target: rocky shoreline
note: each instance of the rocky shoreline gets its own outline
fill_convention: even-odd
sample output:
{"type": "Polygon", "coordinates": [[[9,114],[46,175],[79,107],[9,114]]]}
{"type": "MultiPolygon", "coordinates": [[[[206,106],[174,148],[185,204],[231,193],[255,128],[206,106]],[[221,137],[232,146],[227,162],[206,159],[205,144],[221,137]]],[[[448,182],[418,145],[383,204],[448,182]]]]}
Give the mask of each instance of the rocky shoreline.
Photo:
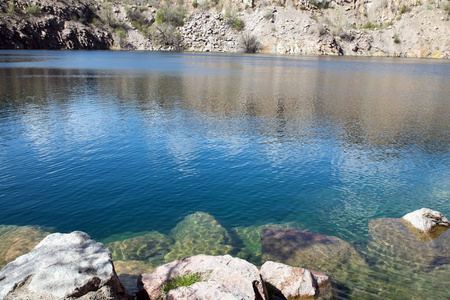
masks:
{"type": "MultiPolygon", "coordinates": [[[[50,233],[28,227],[0,226],[0,259],[8,263],[0,272],[0,299],[133,299],[132,293],[139,299],[172,299],[267,299],[299,297],[314,297],[318,299],[331,299],[338,297],[344,284],[357,280],[366,280],[365,284],[371,287],[388,288],[368,274],[364,275],[371,263],[382,269],[386,267],[424,274],[442,274],[442,266],[450,266],[450,255],[447,250],[450,246],[450,223],[441,213],[427,209],[420,209],[399,219],[374,219],[369,223],[371,238],[367,246],[371,257],[365,257],[350,244],[336,237],[317,234],[294,229],[266,226],[255,229],[259,232],[260,248],[262,260],[259,268],[241,258],[246,254],[233,252],[232,237],[209,214],[197,213],[188,216],[173,229],[171,238],[155,232],[129,239],[104,245],[93,240],[85,233],[77,231],[70,234],[50,233]],[[184,276],[194,276],[195,280],[186,285],[167,289],[166,285],[184,276]]],[[[355,291],[354,296],[365,298],[361,291],[355,291]]]]}
{"type": "Polygon", "coordinates": [[[375,56],[433,58],[450,58],[450,41],[447,36],[450,31],[450,6],[447,0],[435,3],[412,0],[405,1],[363,0],[350,1],[330,0],[237,1],[213,2],[190,0],[177,7],[171,7],[155,1],[140,1],[132,6],[124,1],[57,1],[15,0],[12,7],[11,1],[5,0],[0,3],[0,49],[102,49],[164,51],[239,52],[258,52],[272,54],[375,56]]]}

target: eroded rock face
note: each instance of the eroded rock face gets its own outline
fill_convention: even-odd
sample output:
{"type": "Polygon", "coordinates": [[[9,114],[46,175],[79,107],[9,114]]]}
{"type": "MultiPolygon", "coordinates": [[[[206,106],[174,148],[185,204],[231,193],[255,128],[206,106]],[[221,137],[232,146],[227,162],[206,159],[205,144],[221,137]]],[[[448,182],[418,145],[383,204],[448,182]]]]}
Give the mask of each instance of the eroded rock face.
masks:
{"type": "Polygon", "coordinates": [[[302,231],[269,227],[264,229],[261,234],[261,238],[263,250],[263,261],[272,261],[281,262],[293,266],[316,270],[332,274],[337,270],[348,267],[353,264],[365,265],[365,263],[359,253],[347,242],[336,237],[323,235],[302,231]]]}
{"type": "Polygon", "coordinates": [[[434,267],[450,263],[450,230],[441,233],[438,238],[432,239],[427,239],[410,228],[401,219],[389,218],[375,219],[369,222],[369,232],[371,236],[371,240],[368,244],[369,253],[378,264],[393,268],[399,267],[425,270],[434,268],[434,267]]]}
{"type": "Polygon", "coordinates": [[[216,255],[225,255],[235,248],[231,244],[231,238],[225,228],[224,228],[209,214],[201,212],[197,212],[187,216],[172,230],[172,235],[175,240],[175,244],[171,252],[165,256],[165,261],[169,262],[186,257],[199,254],[216,255]]]}
{"type": "Polygon", "coordinates": [[[265,282],[271,285],[279,291],[283,297],[288,299],[298,297],[313,297],[319,295],[319,287],[326,288],[323,286],[331,284],[327,274],[307,270],[302,268],[293,267],[284,264],[271,261],[268,261],[263,264],[260,271],[262,277],[265,282]]]}
{"type": "MultiPolygon", "coordinates": [[[[139,283],[146,292],[150,299],[158,299],[162,293],[160,288],[171,279],[188,274],[198,273],[203,281],[216,285],[223,285],[224,288],[220,288],[220,294],[228,293],[227,290],[232,292],[227,297],[235,296],[239,299],[244,299],[253,300],[264,296],[263,285],[258,270],[255,266],[242,259],[234,258],[229,255],[219,256],[197,255],[172,262],[159,267],[151,274],[143,274],[139,283]]],[[[185,289],[178,292],[184,295],[187,295],[200,293],[198,285],[192,289],[185,289]]],[[[230,300],[236,298],[226,298],[230,300]]]]}
{"type": "Polygon", "coordinates": [[[402,219],[411,224],[415,228],[426,233],[432,233],[432,231],[443,231],[447,229],[450,225],[449,221],[444,216],[442,213],[427,208],[423,208],[410,213],[409,213],[402,217],[402,219]],[[443,229],[439,230],[439,227],[444,227],[443,229]]]}
{"type": "Polygon", "coordinates": [[[126,293],[115,272],[109,251],[104,245],[93,240],[85,233],[77,231],[68,234],[55,233],[48,236],[29,253],[18,258],[4,267],[0,272],[0,299],[64,299],[70,297],[84,297],[84,299],[132,299],[130,295],[126,293]]]}

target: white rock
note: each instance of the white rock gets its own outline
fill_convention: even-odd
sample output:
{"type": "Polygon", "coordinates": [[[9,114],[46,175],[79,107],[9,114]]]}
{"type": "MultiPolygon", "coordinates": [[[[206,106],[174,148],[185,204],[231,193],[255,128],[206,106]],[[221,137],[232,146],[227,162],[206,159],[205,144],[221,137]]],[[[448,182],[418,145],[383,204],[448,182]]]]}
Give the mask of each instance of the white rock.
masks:
{"type": "Polygon", "coordinates": [[[264,294],[262,283],[258,270],[255,266],[244,260],[238,258],[234,258],[229,255],[221,256],[197,255],[169,263],[159,267],[151,274],[143,274],[139,283],[146,291],[150,299],[158,299],[161,295],[161,287],[171,279],[175,277],[191,273],[198,273],[202,276],[202,280],[211,283],[220,284],[227,288],[242,299],[254,300],[256,296],[253,285],[261,296],[264,294]]]}
{"type": "Polygon", "coordinates": [[[314,297],[318,292],[319,286],[328,282],[330,282],[328,276],[322,273],[316,272],[312,272],[306,269],[294,267],[284,264],[271,261],[268,261],[263,264],[260,270],[263,280],[276,288],[282,293],[285,298],[306,297],[314,297]]]}
{"type": "Polygon", "coordinates": [[[132,299],[122,286],[114,270],[110,252],[104,245],[93,240],[85,233],[77,231],[69,234],[54,233],[48,236],[43,240],[30,252],[18,258],[4,267],[0,272],[0,299],[61,299],[71,297],[80,297],[88,294],[97,299],[132,299]]]}
{"type": "Polygon", "coordinates": [[[431,231],[435,226],[444,226],[449,227],[450,225],[449,221],[444,217],[442,213],[427,208],[423,208],[410,213],[402,217],[403,220],[407,221],[414,227],[422,231],[427,233],[431,231]]]}
{"type": "Polygon", "coordinates": [[[235,293],[227,288],[222,284],[217,283],[213,282],[199,282],[187,287],[180,287],[176,289],[172,290],[167,293],[166,300],[184,300],[201,299],[208,300],[206,299],[215,300],[238,300],[242,299],[239,294],[235,293]]]}

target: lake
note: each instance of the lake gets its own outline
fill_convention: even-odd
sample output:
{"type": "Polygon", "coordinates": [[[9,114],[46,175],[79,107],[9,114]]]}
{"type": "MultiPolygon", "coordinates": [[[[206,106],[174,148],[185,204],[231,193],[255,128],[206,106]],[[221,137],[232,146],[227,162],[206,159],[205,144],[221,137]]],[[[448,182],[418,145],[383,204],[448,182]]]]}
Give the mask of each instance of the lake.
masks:
{"type": "Polygon", "coordinates": [[[110,243],[154,233],[170,236],[177,225],[204,223],[196,237],[199,241],[212,223],[231,239],[239,237],[238,230],[248,233],[250,241],[228,242],[235,249],[231,253],[260,265],[261,260],[251,250],[261,248],[258,229],[269,224],[338,237],[350,243],[364,257],[364,271],[348,270],[337,279],[340,298],[393,298],[397,299],[450,298],[450,290],[444,283],[450,272],[446,259],[422,270],[398,267],[395,262],[379,265],[367,245],[372,241],[368,226],[371,219],[398,218],[424,206],[450,215],[450,61],[383,58],[284,56],[82,51],[0,51],[0,225],[34,225],[62,232],[85,231],[98,241],[110,243]]]}

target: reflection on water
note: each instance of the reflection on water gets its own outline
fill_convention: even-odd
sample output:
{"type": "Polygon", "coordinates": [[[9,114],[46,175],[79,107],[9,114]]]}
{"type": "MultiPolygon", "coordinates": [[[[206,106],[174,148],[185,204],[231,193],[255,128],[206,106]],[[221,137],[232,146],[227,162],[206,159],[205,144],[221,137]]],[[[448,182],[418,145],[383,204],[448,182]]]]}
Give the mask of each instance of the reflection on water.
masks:
{"type": "Polygon", "coordinates": [[[386,255],[369,234],[369,221],[378,218],[395,218],[422,207],[429,207],[450,216],[449,127],[450,63],[404,59],[285,57],[106,52],[3,52],[0,56],[0,219],[3,224],[49,226],[61,231],[82,230],[110,244],[117,259],[157,263],[187,255],[190,249],[217,254],[230,253],[259,264],[264,257],[259,234],[269,224],[335,236],[351,243],[365,262],[335,275],[343,296],[412,298],[411,291],[424,291],[417,294],[425,297],[430,290],[423,286],[439,286],[429,278],[448,273],[447,265],[437,265],[405,277],[406,268],[397,270],[398,264],[376,264],[378,255],[386,255]],[[194,231],[181,238],[175,232],[185,227],[194,231]],[[209,213],[205,215],[186,216],[199,211],[209,213]]]}

